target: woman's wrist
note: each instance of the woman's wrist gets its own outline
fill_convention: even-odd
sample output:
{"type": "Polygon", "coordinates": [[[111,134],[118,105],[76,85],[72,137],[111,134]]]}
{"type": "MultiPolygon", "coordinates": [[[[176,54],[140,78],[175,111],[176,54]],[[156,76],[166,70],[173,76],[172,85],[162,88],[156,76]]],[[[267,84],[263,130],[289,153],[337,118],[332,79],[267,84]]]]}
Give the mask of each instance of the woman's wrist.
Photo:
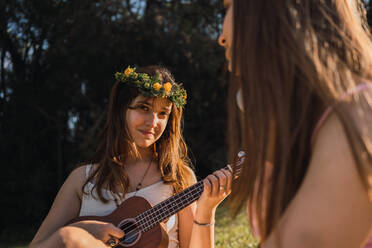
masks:
{"type": "Polygon", "coordinates": [[[197,226],[208,227],[213,226],[215,222],[214,219],[212,222],[206,223],[201,223],[197,221],[194,219],[194,224],[199,225],[197,226]]]}
{"type": "Polygon", "coordinates": [[[197,209],[194,217],[194,221],[198,223],[205,224],[209,224],[214,223],[215,217],[215,210],[212,210],[204,211],[200,209],[197,209]]]}

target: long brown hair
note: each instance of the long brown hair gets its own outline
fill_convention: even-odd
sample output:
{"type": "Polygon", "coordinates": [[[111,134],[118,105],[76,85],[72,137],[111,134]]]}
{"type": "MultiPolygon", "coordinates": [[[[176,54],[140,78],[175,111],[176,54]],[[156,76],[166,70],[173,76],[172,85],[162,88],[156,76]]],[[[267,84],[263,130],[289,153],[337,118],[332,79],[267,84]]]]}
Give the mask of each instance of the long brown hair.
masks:
{"type": "MultiPolygon", "coordinates": [[[[90,163],[97,164],[96,168],[93,173],[89,176],[83,187],[83,193],[90,193],[84,191],[85,186],[89,181],[94,180],[95,185],[92,190],[96,188],[98,196],[101,201],[106,203],[108,200],[103,196],[102,191],[104,187],[114,193],[115,199],[121,198],[117,191],[118,185],[121,191],[123,197],[128,190],[129,184],[129,180],[124,162],[129,157],[137,157],[138,153],[136,147],[131,140],[126,127],[125,114],[130,103],[140,94],[136,87],[116,81],[111,90],[106,123],[100,135],[100,139],[98,147],[90,163]]],[[[191,165],[188,157],[186,144],[182,135],[182,117],[183,111],[182,107],[177,107],[173,104],[167,125],[161,137],[155,142],[157,155],[156,157],[163,181],[167,184],[171,184],[177,193],[193,183],[193,175],[189,166],[191,165]]],[[[166,68],[158,66],[148,66],[137,69],[136,72],[141,73],[146,73],[151,76],[159,75],[160,83],[170,82],[172,84],[176,83],[173,76],[166,68]]]]}
{"type": "Polygon", "coordinates": [[[280,1],[262,0],[233,0],[233,68],[229,99],[229,133],[231,149],[230,155],[235,154],[239,147],[246,151],[247,157],[242,174],[233,187],[231,198],[231,205],[235,214],[248,202],[251,212],[248,214],[258,216],[259,228],[262,240],[266,239],[298,190],[307,171],[311,156],[311,138],[315,125],[326,107],[332,106],[343,126],[352,150],[361,179],[367,190],[372,193],[372,182],[368,182],[367,176],[372,170],[370,165],[372,160],[371,134],[365,135],[370,129],[365,118],[372,115],[371,97],[367,92],[345,98],[347,92],[361,82],[357,77],[364,79],[364,83],[372,79],[372,47],[370,37],[365,20],[365,10],[361,1],[313,0],[284,0],[280,1]],[[273,166],[272,177],[268,186],[264,184],[270,143],[273,143],[273,166]],[[239,113],[236,107],[235,98],[238,88],[242,88],[244,112],[239,113]],[[241,115],[241,132],[237,133],[236,122],[241,115]],[[356,114],[356,107],[361,111],[356,114]]]}

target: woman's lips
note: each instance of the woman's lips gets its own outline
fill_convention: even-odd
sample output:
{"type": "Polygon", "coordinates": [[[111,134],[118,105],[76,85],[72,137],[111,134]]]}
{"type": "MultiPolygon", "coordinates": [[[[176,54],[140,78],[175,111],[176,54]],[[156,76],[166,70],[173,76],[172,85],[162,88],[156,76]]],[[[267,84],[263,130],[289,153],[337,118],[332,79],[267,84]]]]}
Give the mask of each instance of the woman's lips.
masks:
{"type": "Polygon", "coordinates": [[[139,130],[140,134],[141,133],[146,137],[150,137],[154,135],[154,133],[150,131],[139,130]]]}

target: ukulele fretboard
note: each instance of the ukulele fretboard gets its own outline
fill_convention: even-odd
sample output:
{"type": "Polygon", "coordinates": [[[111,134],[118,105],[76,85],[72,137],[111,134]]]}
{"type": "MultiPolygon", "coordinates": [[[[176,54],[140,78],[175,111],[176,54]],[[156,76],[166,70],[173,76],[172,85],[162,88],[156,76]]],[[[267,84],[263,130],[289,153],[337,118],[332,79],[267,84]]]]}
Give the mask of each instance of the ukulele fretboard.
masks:
{"type": "Polygon", "coordinates": [[[200,181],[188,188],[182,191],[176,195],[156,205],[152,208],[146,211],[139,215],[135,218],[137,223],[140,227],[143,232],[145,232],[149,230],[153,227],[174,214],[178,212],[198,199],[201,195],[203,191],[204,187],[203,183],[204,182],[200,181]]]}

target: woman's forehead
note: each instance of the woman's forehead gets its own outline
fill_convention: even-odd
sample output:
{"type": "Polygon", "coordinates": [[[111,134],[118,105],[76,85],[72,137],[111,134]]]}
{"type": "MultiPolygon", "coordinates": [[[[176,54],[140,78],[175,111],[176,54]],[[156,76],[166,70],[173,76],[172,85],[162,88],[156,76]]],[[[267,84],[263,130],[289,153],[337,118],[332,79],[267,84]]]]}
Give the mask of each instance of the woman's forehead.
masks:
{"type": "Polygon", "coordinates": [[[138,95],[133,101],[133,103],[142,103],[150,105],[157,108],[164,108],[171,109],[172,105],[172,102],[166,98],[162,97],[146,97],[142,95],[138,95]]]}

